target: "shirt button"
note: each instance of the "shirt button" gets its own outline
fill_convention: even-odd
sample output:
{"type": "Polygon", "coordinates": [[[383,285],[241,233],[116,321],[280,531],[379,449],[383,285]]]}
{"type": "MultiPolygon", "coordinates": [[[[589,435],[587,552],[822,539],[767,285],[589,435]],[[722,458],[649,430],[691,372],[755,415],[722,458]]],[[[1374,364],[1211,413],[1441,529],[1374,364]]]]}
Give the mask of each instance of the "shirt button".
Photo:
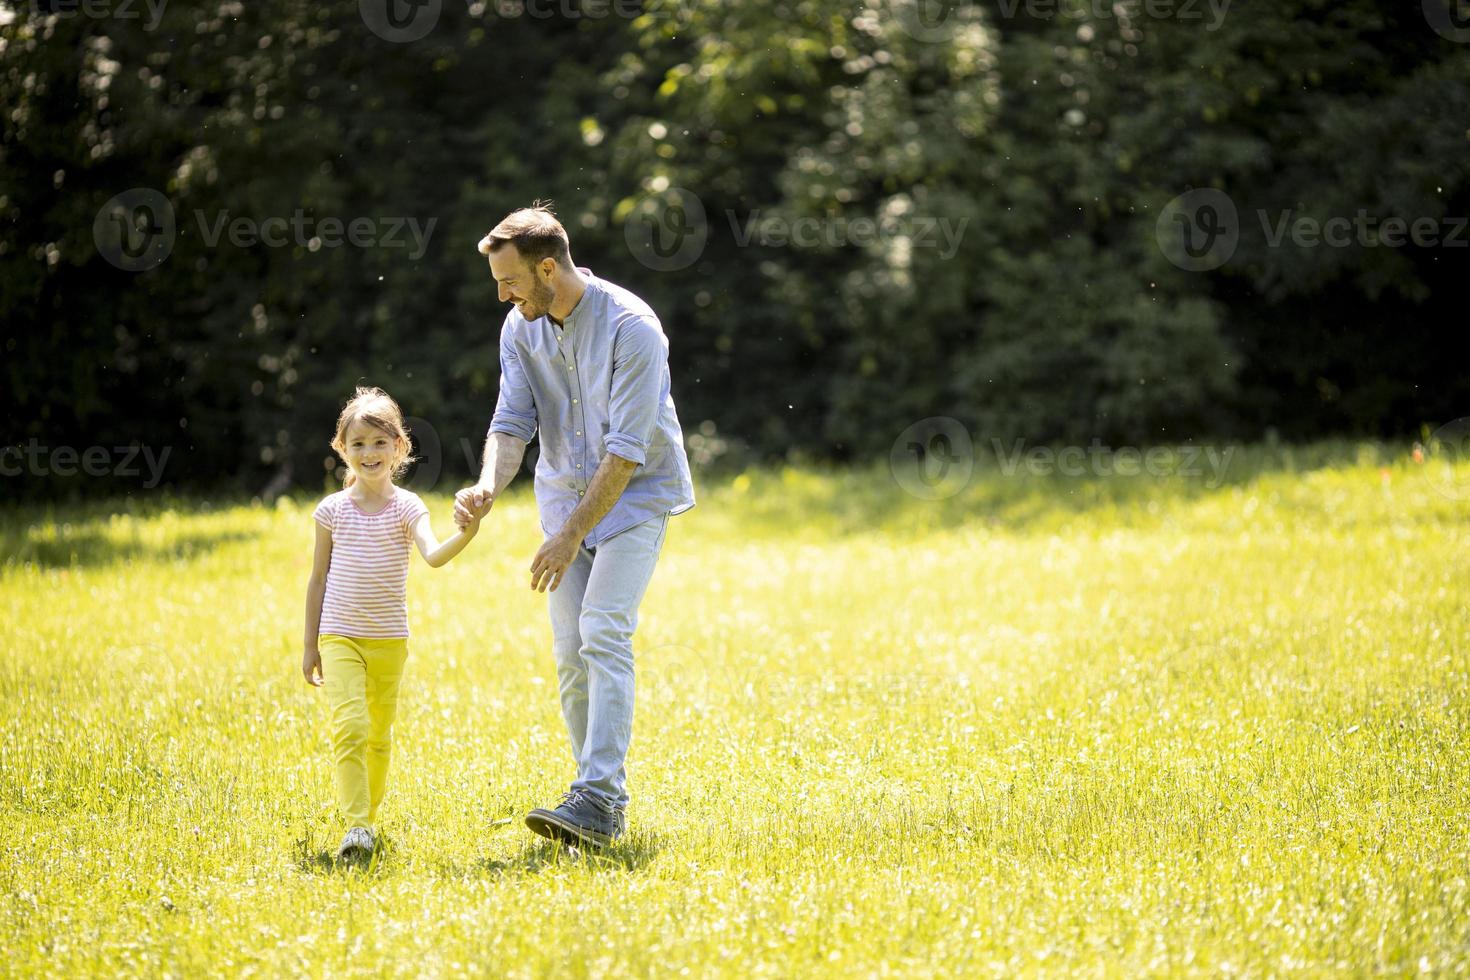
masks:
{"type": "Polygon", "coordinates": [[[582,464],[576,464],[576,468],[582,468],[582,464]]]}
{"type": "Polygon", "coordinates": [[[575,369],[574,365],[568,365],[568,370],[570,371],[574,371],[575,369]]]}
{"type": "Polygon", "coordinates": [[[579,430],[575,432],[575,435],[580,436],[582,435],[582,431],[579,430]]]}
{"type": "Polygon", "coordinates": [[[578,401],[579,400],[574,398],[572,402],[575,405],[579,403],[578,401]]]}

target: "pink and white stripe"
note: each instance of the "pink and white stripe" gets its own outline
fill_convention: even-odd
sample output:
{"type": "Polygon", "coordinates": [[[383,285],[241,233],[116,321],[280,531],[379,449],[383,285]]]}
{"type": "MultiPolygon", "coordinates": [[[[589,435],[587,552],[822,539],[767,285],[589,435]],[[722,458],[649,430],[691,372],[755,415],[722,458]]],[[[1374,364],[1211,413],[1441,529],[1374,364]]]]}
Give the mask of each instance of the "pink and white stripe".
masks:
{"type": "Polygon", "coordinates": [[[395,487],[393,499],[379,512],[367,515],[345,490],[329,495],[317,507],[313,518],[332,533],[333,542],[319,632],[362,638],[408,638],[406,583],[412,543],[412,527],[415,521],[428,513],[425,503],[413,492],[395,487]]]}

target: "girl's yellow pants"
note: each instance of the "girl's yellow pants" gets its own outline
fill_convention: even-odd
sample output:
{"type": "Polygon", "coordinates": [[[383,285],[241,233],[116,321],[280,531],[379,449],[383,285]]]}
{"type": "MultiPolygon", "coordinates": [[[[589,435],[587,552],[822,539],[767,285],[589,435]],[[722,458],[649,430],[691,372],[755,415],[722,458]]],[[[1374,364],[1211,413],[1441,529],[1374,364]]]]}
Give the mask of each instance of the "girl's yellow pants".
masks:
{"type": "Polygon", "coordinates": [[[408,652],[406,639],[364,639],[324,633],[318,638],[325,690],[331,714],[331,738],[335,763],[335,786],[338,805],[349,827],[363,827],[375,831],[377,814],[384,795],[391,752],[391,730],[396,711],[399,688],[408,652]]]}

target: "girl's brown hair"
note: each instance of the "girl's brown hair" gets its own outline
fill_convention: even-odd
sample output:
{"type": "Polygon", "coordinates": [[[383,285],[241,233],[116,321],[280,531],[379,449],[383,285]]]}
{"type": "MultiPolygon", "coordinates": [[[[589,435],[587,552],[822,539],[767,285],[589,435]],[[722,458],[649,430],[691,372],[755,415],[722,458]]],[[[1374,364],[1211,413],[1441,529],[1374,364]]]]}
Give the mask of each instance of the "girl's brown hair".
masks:
{"type": "MultiPolygon", "coordinates": [[[[359,386],[340,414],[331,446],[345,463],[346,433],[355,422],[362,422],[384,431],[395,443],[395,455],[392,467],[392,479],[397,480],[414,460],[409,451],[411,445],[401,409],[391,396],[379,388],[359,386]]],[[[343,481],[344,489],[354,484],[355,476],[348,466],[343,481]]]]}

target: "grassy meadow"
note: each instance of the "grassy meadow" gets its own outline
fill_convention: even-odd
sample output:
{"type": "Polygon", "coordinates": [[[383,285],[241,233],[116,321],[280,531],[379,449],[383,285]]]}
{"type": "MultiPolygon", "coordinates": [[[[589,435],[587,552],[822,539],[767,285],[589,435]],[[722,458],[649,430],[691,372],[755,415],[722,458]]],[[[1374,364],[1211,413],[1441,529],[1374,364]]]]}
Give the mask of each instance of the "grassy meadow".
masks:
{"type": "MultiPolygon", "coordinates": [[[[640,621],[629,838],[604,855],[571,855],[529,834],[522,815],[557,798],[573,772],[556,698],[545,599],[527,588],[539,531],[528,489],[499,504],[470,550],[441,571],[415,560],[410,576],[411,651],[378,861],[366,868],[336,868],[328,855],[345,829],[334,814],[324,699],[298,673],[313,499],[250,507],[155,497],[102,505],[0,509],[0,973],[59,975],[834,975],[1389,975],[1470,973],[1470,614],[1470,470],[1415,464],[1401,447],[1337,445],[1239,452],[1222,486],[1202,477],[1007,476],[988,464],[957,495],[930,502],[903,492],[887,470],[766,470],[699,484],[700,506],[675,520],[640,621]]],[[[448,496],[428,497],[439,533],[450,529],[448,496]]]]}

